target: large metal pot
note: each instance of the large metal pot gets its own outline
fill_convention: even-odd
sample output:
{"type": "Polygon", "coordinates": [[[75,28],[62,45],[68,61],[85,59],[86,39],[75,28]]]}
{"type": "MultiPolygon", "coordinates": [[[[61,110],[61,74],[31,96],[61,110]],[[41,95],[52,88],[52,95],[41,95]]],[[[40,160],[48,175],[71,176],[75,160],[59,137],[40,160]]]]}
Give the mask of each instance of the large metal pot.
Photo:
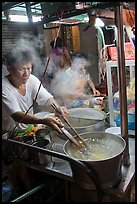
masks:
{"type": "MultiPolygon", "coordinates": [[[[78,150],[69,140],[65,143],[63,148],[65,153],[66,154],[75,159],[81,161],[91,169],[92,173],[94,172],[96,176],[99,180],[100,184],[103,189],[108,188],[110,188],[114,186],[121,180],[121,176],[122,156],[126,145],[125,141],[122,137],[107,133],[103,132],[89,132],[80,134],[82,138],[83,137],[86,143],[87,139],[91,139],[92,142],[97,141],[95,145],[96,145],[96,148],[101,142],[104,147],[104,150],[101,151],[106,151],[111,151],[111,156],[107,156],[106,158],[93,160],[88,155],[86,160],[86,153],[84,160],[83,158],[81,159],[75,157],[77,156],[73,154],[72,148],[76,148],[75,149],[77,152],[78,150]]],[[[74,176],[78,183],[79,183],[83,186],[88,189],[95,189],[94,181],[93,183],[92,183],[89,177],[77,168],[76,166],[72,165],[73,176],[74,176]]],[[[91,153],[93,153],[93,150],[91,150],[91,153]]],[[[97,150],[100,151],[101,149],[97,150]]],[[[77,136],[76,139],[78,139],[77,136]]]]}
{"type": "MultiPolygon", "coordinates": [[[[106,128],[106,124],[107,114],[103,111],[97,110],[93,108],[73,108],[68,110],[69,114],[68,120],[76,130],[79,133],[83,133],[93,131],[104,131],[106,128]]],[[[42,118],[48,115],[54,115],[54,114],[46,112],[40,112],[34,115],[37,117],[42,117],[42,118]]],[[[64,125],[65,123],[65,128],[72,134],[74,135],[74,133],[70,127],[63,121],[64,125]]],[[[63,135],[65,134],[60,134],[56,133],[61,139],[67,140],[67,137],[63,135]]]]}
{"type": "MultiPolygon", "coordinates": [[[[69,117],[68,119],[69,121],[77,131],[78,133],[82,133],[94,131],[103,131],[105,129],[106,125],[106,121],[107,115],[103,111],[92,109],[94,108],[74,108],[69,110],[69,117]]],[[[67,124],[65,126],[68,131],[73,134],[75,134],[67,124]]]]}

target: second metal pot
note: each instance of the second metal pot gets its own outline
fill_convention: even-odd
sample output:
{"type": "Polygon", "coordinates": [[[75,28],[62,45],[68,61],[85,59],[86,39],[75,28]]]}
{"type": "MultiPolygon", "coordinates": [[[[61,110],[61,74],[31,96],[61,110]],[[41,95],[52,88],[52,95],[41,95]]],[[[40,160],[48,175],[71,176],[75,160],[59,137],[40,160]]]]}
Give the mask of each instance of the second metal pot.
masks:
{"type": "MultiPolygon", "coordinates": [[[[69,110],[69,115],[68,119],[71,125],[75,128],[77,132],[81,134],[82,133],[94,131],[104,131],[106,128],[106,122],[107,114],[105,112],[98,110],[96,110],[92,108],[74,108],[69,110]]],[[[65,123],[65,128],[73,135],[75,134],[71,128],[66,124],[65,123]]],[[[58,136],[61,137],[63,139],[67,140],[67,138],[62,135],[62,134],[58,136]]]]}
{"type": "MultiPolygon", "coordinates": [[[[92,173],[94,172],[98,179],[102,188],[110,188],[117,184],[121,179],[122,174],[121,172],[122,160],[122,156],[126,145],[125,141],[122,137],[107,133],[103,132],[88,132],[86,133],[80,134],[83,139],[87,139],[91,138],[93,140],[98,140],[98,143],[96,143],[97,146],[100,142],[104,141],[104,146],[106,147],[106,151],[110,151],[115,148],[114,155],[105,159],[94,160],[84,159],[78,159],[81,161],[89,168],[90,168],[92,173]],[[118,145],[119,146],[120,146],[119,150],[117,150],[118,145]],[[107,150],[108,144],[110,149],[107,150]]],[[[88,189],[93,189],[95,188],[94,183],[91,182],[90,178],[76,167],[77,166],[72,165],[72,168],[73,174],[78,183],[79,183],[83,186],[88,189]]],[[[73,154],[73,152],[70,156],[70,150],[72,147],[71,141],[67,141],[64,146],[64,151],[68,156],[72,157],[77,160],[73,154]]]]}

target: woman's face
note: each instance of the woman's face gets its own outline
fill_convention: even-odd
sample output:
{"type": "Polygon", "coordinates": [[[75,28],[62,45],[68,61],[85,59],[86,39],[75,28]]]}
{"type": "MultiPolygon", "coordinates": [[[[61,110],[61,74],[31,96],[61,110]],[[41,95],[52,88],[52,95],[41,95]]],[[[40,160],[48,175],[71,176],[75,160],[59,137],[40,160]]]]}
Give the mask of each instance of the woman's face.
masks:
{"type": "Polygon", "coordinates": [[[84,68],[83,65],[80,69],[80,74],[86,74],[85,66],[84,68]]]}
{"type": "Polygon", "coordinates": [[[28,63],[19,63],[14,66],[16,67],[9,67],[9,70],[8,68],[11,77],[12,77],[13,80],[20,84],[25,84],[29,78],[32,70],[32,63],[30,62],[26,62],[28,63]]]}

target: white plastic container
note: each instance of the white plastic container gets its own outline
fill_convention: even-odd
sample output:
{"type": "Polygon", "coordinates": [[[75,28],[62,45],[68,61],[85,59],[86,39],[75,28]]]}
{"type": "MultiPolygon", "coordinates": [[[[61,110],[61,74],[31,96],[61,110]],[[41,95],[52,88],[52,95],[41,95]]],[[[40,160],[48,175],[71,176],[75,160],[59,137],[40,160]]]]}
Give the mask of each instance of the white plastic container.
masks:
{"type": "Polygon", "coordinates": [[[108,128],[104,131],[107,133],[118,135],[121,135],[121,127],[111,127],[109,128],[108,128]]]}

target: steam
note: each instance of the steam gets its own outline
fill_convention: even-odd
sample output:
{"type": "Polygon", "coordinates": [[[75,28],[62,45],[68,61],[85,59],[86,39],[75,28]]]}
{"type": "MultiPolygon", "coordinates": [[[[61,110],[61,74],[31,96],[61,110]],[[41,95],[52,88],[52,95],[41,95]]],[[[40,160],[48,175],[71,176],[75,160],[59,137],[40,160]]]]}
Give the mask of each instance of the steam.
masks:
{"type": "Polygon", "coordinates": [[[25,50],[30,52],[32,57],[33,62],[34,70],[33,70],[37,76],[40,76],[42,71],[43,71],[43,66],[42,61],[40,57],[40,53],[39,50],[42,50],[42,43],[40,38],[35,36],[30,35],[25,33],[24,33],[20,35],[18,40],[15,41],[15,46],[13,50],[18,51],[22,50],[26,51],[25,50]]]}
{"type": "Polygon", "coordinates": [[[76,96],[75,97],[75,98],[81,93],[82,95],[82,91],[80,90],[84,89],[84,87],[86,83],[86,79],[87,75],[84,68],[84,71],[82,68],[90,65],[89,61],[84,58],[80,57],[74,57],[72,61],[72,64],[70,68],[66,69],[61,69],[56,72],[54,77],[51,83],[51,90],[54,96],[55,95],[57,97],[61,97],[62,99],[66,97],[76,96]],[[80,80],[82,76],[83,77],[85,78],[85,81],[80,80]]]}
{"type": "MultiPolygon", "coordinates": [[[[42,36],[36,36],[24,33],[20,35],[18,40],[16,40],[15,44],[15,48],[13,48],[17,51],[22,50],[26,50],[30,52],[32,57],[33,63],[33,69],[32,74],[33,74],[41,80],[44,72],[45,70],[46,65],[47,61],[47,56],[43,55],[44,45],[44,40],[40,37],[42,36]]],[[[46,76],[44,76],[42,83],[45,88],[49,89],[49,86],[46,82],[46,76]]]]}
{"type": "Polygon", "coordinates": [[[72,61],[72,68],[73,70],[78,72],[79,73],[81,68],[84,67],[88,67],[90,64],[90,62],[86,59],[83,57],[74,57],[72,61]]]}
{"type": "MultiPolygon", "coordinates": [[[[54,77],[53,79],[49,79],[49,75],[52,73],[53,69],[53,63],[51,59],[50,60],[47,68],[46,73],[42,81],[43,86],[56,97],[62,98],[63,99],[66,97],[72,96],[77,97],[78,93],[78,87],[84,87],[84,81],[82,85],[82,83],[79,79],[83,76],[87,76],[87,74],[80,69],[83,67],[87,67],[90,65],[89,61],[82,57],[74,57],[72,61],[72,64],[70,68],[64,69],[54,69],[54,77]]],[[[15,49],[21,50],[25,50],[30,51],[33,61],[33,69],[32,73],[36,76],[41,80],[43,76],[46,67],[47,61],[49,56],[43,56],[41,51],[44,50],[44,40],[39,36],[35,36],[24,34],[22,34],[19,39],[15,42],[15,49]]]]}

